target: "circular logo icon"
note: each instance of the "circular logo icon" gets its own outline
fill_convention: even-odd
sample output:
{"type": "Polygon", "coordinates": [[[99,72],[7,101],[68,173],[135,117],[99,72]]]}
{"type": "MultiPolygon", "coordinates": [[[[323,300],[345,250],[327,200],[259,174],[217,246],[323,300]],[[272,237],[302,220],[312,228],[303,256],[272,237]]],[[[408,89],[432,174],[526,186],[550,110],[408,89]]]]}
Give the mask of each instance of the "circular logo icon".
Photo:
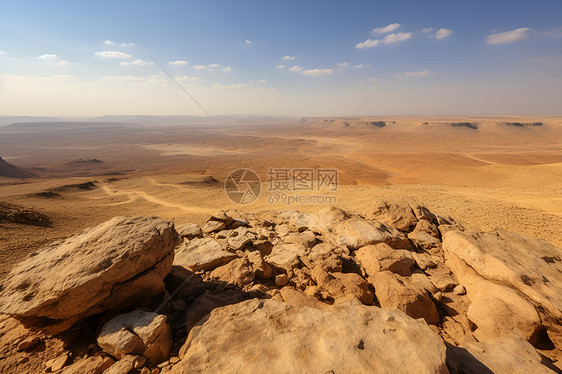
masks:
{"type": "Polygon", "coordinates": [[[238,204],[248,204],[257,200],[261,192],[261,181],[258,175],[252,170],[245,168],[240,168],[231,172],[225,181],[225,186],[224,186],[226,194],[231,201],[238,204]]]}

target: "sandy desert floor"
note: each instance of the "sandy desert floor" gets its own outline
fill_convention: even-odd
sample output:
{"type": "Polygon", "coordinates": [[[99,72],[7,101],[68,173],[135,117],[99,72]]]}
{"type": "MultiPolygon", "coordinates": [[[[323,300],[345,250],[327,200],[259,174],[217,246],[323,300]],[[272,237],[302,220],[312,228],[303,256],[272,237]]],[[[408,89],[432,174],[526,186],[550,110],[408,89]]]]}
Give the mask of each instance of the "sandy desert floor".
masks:
{"type": "Polygon", "coordinates": [[[15,204],[44,213],[52,219],[51,227],[37,227],[4,222],[0,224],[0,276],[43,244],[62,238],[117,215],[161,216],[178,224],[190,221],[201,223],[213,212],[234,208],[253,212],[266,210],[295,209],[303,211],[318,211],[324,204],[270,204],[265,186],[268,168],[334,168],[339,170],[339,185],[336,192],[322,193],[336,198],[326,203],[361,213],[375,198],[392,199],[399,198],[425,203],[433,212],[451,215],[468,227],[487,229],[502,228],[562,245],[562,117],[535,118],[493,117],[478,118],[426,117],[393,117],[345,120],[337,118],[306,118],[278,123],[271,119],[268,123],[238,121],[225,124],[222,129],[214,125],[142,125],[127,123],[32,123],[0,127],[0,156],[7,162],[35,173],[37,178],[26,179],[0,178],[0,201],[15,204]],[[223,189],[224,180],[232,170],[247,167],[256,171],[264,183],[264,190],[258,200],[248,205],[238,205],[228,199],[223,189]],[[89,190],[62,189],[58,187],[94,180],[95,186],[89,190]],[[540,122],[542,126],[507,126],[505,122],[540,122]],[[60,196],[42,197],[34,194],[57,189],[60,196]],[[380,128],[369,122],[384,120],[387,126],[380,128]],[[463,122],[474,124],[476,128],[450,125],[463,122]],[[216,178],[217,182],[209,183],[209,176],[216,178]]]}

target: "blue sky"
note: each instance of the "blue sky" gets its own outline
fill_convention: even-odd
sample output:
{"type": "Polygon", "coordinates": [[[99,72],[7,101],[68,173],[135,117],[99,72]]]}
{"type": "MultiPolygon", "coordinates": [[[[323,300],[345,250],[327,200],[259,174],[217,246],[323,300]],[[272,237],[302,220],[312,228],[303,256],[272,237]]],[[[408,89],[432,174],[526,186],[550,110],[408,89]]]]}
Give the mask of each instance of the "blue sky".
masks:
{"type": "Polygon", "coordinates": [[[318,1],[70,1],[0,1],[0,115],[35,115],[84,116],[110,114],[172,114],[203,115],[201,109],[187,97],[151,58],[155,59],[212,114],[254,113],[304,116],[309,115],[349,115],[378,87],[385,84],[358,114],[452,114],[467,115],[512,114],[545,115],[562,113],[562,2],[556,1],[318,1]]]}

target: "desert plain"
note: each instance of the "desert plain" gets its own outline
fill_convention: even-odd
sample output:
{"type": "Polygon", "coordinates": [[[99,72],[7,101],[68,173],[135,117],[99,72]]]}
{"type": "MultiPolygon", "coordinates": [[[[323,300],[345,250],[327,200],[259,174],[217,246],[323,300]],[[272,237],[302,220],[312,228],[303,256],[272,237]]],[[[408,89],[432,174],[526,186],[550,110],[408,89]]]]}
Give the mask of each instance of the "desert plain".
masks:
{"type": "MultiPolygon", "coordinates": [[[[8,220],[0,221],[0,280],[4,279],[15,266],[47,245],[119,216],[159,217],[180,226],[190,222],[205,228],[209,217],[220,211],[240,211],[262,217],[285,210],[313,214],[334,205],[352,216],[368,217],[373,201],[404,201],[413,206],[422,205],[435,215],[450,216],[467,231],[507,230],[525,237],[543,240],[550,246],[562,247],[562,117],[551,116],[537,117],[492,116],[486,117],[428,117],[406,116],[337,118],[311,118],[240,116],[219,116],[215,120],[201,117],[108,116],[77,120],[50,118],[0,118],[0,201],[4,211],[34,211],[46,217],[41,224],[25,224],[8,220]],[[320,169],[338,170],[337,188],[329,191],[305,191],[298,194],[330,196],[325,201],[318,203],[271,200],[272,192],[267,190],[270,169],[320,169]],[[242,205],[230,200],[225,191],[225,182],[231,171],[246,167],[257,173],[262,183],[261,193],[255,201],[242,205]]],[[[45,363],[69,348],[55,338],[43,338],[44,349],[32,356],[9,345],[8,322],[4,321],[3,348],[4,371],[30,370],[39,372],[45,369],[45,363]]],[[[540,365],[553,372],[562,370],[559,342],[551,336],[556,348],[539,347],[549,366],[540,365]]],[[[78,362],[78,356],[69,355],[64,363],[78,362]]],[[[554,326],[560,322],[559,317],[552,317],[554,326]]],[[[454,369],[448,361],[448,371],[454,369]]],[[[151,361],[151,370],[157,366],[151,361]]]]}

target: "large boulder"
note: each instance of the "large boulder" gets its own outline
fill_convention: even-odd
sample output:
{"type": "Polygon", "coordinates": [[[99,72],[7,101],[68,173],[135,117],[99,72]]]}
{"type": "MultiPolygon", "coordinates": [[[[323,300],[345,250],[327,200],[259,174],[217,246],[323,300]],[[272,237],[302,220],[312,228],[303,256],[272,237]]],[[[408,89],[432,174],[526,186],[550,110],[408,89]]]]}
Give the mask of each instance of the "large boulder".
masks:
{"type": "Polygon", "coordinates": [[[337,244],[353,249],[357,249],[364,246],[381,243],[385,243],[394,248],[410,248],[411,246],[407,238],[399,231],[393,228],[384,226],[382,223],[375,221],[368,221],[360,217],[353,217],[340,223],[334,228],[334,232],[337,236],[337,244]]]}
{"type": "Polygon", "coordinates": [[[125,314],[119,315],[106,323],[102,328],[97,340],[98,345],[105,351],[118,360],[130,355],[143,355],[151,364],[155,365],[168,358],[169,353],[172,346],[172,332],[170,327],[167,323],[167,317],[155,313],[138,310],[125,314]]]}
{"type": "Polygon", "coordinates": [[[260,300],[255,299],[214,310],[195,327],[191,331],[185,344],[180,351],[181,362],[175,371],[184,373],[203,372],[233,373],[237,372],[268,373],[378,373],[389,372],[448,373],[445,361],[445,345],[438,335],[422,321],[417,321],[398,311],[357,305],[335,306],[325,309],[292,306],[272,300],[260,300]]]}
{"type": "Polygon", "coordinates": [[[481,232],[463,232],[455,231],[449,232],[444,236],[443,249],[446,255],[454,255],[484,278],[496,282],[500,282],[513,288],[525,295],[555,318],[562,318],[562,254],[562,250],[542,240],[525,237],[517,234],[502,230],[501,231],[485,233],[481,232]]]}
{"type": "Polygon", "coordinates": [[[173,224],[158,218],[128,217],[116,217],[97,226],[85,230],[61,242],[57,242],[42,249],[38,253],[16,266],[5,279],[0,296],[0,312],[12,315],[29,327],[39,328],[48,333],[54,334],[69,328],[81,318],[108,310],[118,310],[158,294],[164,290],[164,277],[171,271],[177,235],[173,224]]]}

